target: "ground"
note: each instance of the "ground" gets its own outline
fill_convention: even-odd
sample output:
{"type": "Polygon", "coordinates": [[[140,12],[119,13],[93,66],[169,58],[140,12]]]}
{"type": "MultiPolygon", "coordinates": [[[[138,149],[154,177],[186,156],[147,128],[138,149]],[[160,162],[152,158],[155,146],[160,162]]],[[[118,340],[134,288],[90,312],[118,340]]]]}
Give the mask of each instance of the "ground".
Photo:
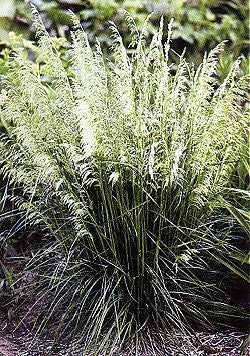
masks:
{"type": "MultiPolygon", "coordinates": [[[[249,341],[246,334],[229,330],[219,333],[197,333],[192,336],[184,336],[179,333],[171,334],[166,334],[163,336],[164,340],[159,350],[157,346],[153,352],[149,344],[148,350],[140,353],[141,356],[149,356],[153,355],[158,356],[163,355],[168,356],[197,356],[201,355],[228,356],[246,356],[250,355],[249,341]]],[[[81,347],[80,343],[76,342],[71,346],[63,344],[59,345],[56,351],[52,351],[52,342],[47,340],[46,342],[38,338],[32,343],[33,335],[31,331],[26,327],[25,323],[15,331],[15,326],[17,320],[10,321],[3,312],[0,315],[0,356],[43,356],[47,355],[60,356],[81,356],[87,355],[81,347]]],[[[127,352],[121,353],[122,352],[112,353],[116,356],[120,355],[123,356],[135,355],[134,350],[128,350],[127,352]]]]}

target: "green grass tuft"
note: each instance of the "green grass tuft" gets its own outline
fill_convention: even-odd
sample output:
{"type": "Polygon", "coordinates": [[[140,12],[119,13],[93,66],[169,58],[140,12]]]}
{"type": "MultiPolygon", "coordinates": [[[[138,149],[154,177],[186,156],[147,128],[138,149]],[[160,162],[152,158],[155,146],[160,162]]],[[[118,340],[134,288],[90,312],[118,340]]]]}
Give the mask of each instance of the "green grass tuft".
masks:
{"type": "Polygon", "coordinates": [[[220,270],[213,270],[215,263],[228,264],[228,250],[233,249],[226,232],[216,235],[212,228],[212,219],[225,189],[230,187],[232,175],[238,162],[238,155],[246,138],[246,118],[242,103],[247,78],[237,78],[238,60],[223,83],[219,85],[216,80],[217,57],[223,48],[223,44],[218,46],[206,56],[197,70],[181,56],[177,68],[172,67],[168,60],[170,48],[171,24],[167,44],[162,44],[162,22],[148,49],[144,44],[143,33],[139,34],[132,21],[129,21],[134,49],[133,54],[129,57],[115,25],[111,24],[113,43],[113,59],[106,62],[98,42],[94,51],[90,48],[86,34],[75,19],[71,55],[74,77],[68,77],[52,41],[36,13],[36,24],[41,52],[40,66],[33,66],[19,55],[14,58],[15,66],[2,94],[1,119],[8,132],[1,136],[1,169],[11,185],[22,188],[23,194],[13,197],[20,209],[26,211],[26,221],[43,227],[48,235],[48,246],[33,257],[26,268],[36,276],[35,290],[38,297],[48,296],[51,303],[39,326],[39,332],[50,322],[59,318],[58,334],[65,336],[81,335],[87,348],[101,352],[108,347],[114,348],[133,340],[139,345],[144,332],[152,327],[188,329],[197,325],[211,327],[216,318],[222,321],[233,314],[225,300],[219,298],[220,270]],[[46,86],[42,81],[44,73],[52,79],[52,86],[46,86]]]}

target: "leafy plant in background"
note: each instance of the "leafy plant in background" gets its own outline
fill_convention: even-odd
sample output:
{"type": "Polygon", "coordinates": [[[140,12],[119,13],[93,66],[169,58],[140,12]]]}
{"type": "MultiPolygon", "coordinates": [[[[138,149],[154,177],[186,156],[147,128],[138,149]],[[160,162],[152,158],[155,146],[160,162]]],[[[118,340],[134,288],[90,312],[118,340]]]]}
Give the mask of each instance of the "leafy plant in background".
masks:
{"type": "Polygon", "coordinates": [[[0,16],[0,38],[1,40],[9,38],[8,37],[8,33],[10,29],[15,15],[16,9],[14,0],[3,0],[1,1],[0,16]]]}
{"type": "Polygon", "coordinates": [[[41,13],[47,29],[53,35],[68,35],[71,24],[69,8],[81,17],[83,27],[87,31],[91,44],[95,44],[95,37],[98,37],[99,41],[109,47],[111,43],[108,31],[108,21],[113,20],[118,25],[125,43],[129,44],[129,37],[123,13],[124,10],[128,11],[133,17],[139,29],[143,27],[144,22],[148,15],[154,12],[149,22],[148,35],[156,31],[160,17],[163,16],[167,23],[174,17],[172,40],[172,47],[180,54],[185,46],[187,49],[187,55],[198,64],[201,60],[204,52],[211,49],[223,40],[229,40],[228,52],[234,55],[229,67],[241,52],[247,56],[249,43],[248,32],[248,14],[249,4],[248,0],[233,0],[229,1],[221,0],[157,0],[153,1],[141,0],[91,0],[87,1],[77,0],[60,0],[56,1],[36,0],[9,0],[3,0],[2,14],[0,10],[0,18],[9,22],[6,29],[3,21],[2,27],[6,32],[0,38],[6,39],[8,30],[22,33],[29,37],[32,33],[32,18],[29,3],[33,3],[41,13]]]}
{"type": "MultiPolygon", "coordinates": [[[[220,45],[207,55],[196,71],[181,55],[175,75],[171,74],[169,60],[170,28],[166,44],[162,46],[163,22],[151,42],[149,50],[145,44],[146,22],[141,33],[137,29],[132,18],[126,17],[132,37],[132,57],[128,56],[121,37],[115,26],[111,26],[113,34],[113,60],[105,61],[99,42],[93,52],[81,26],[76,19],[71,56],[73,76],[67,74],[53,40],[48,35],[37,14],[36,24],[42,67],[33,65],[20,54],[13,59],[14,64],[2,94],[1,117],[6,129],[1,138],[1,171],[12,186],[21,188],[23,193],[12,198],[20,209],[26,211],[26,221],[43,227],[48,237],[48,244],[28,262],[27,269],[37,279],[27,292],[29,296],[34,292],[38,298],[47,298],[51,302],[39,325],[39,332],[50,322],[59,321],[58,334],[65,337],[82,336],[86,348],[101,352],[109,348],[113,351],[129,342],[142,343],[144,333],[154,327],[188,329],[196,324],[211,327],[235,314],[239,318],[240,310],[229,306],[214,280],[220,279],[220,269],[214,270],[215,264],[228,265],[228,254],[232,251],[239,253],[226,234],[213,235],[212,219],[221,194],[231,185],[231,177],[238,162],[238,154],[245,141],[246,117],[241,103],[246,85],[246,77],[237,78],[239,60],[234,64],[222,85],[216,85],[215,76],[219,54],[224,46],[220,45]],[[43,75],[50,77],[50,85],[44,85],[43,75]]],[[[248,280],[247,274],[238,267],[237,272],[242,278],[248,280]]]]}
{"type": "MultiPolygon", "coordinates": [[[[13,32],[9,32],[9,41],[3,41],[2,44],[4,47],[1,52],[0,63],[0,75],[8,77],[8,73],[13,63],[12,60],[13,55],[17,53],[25,59],[29,60],[31,65],[35,67],[38,66],[42,66],[42,56],[39,48],[34,41],[26,40],[21,34],[17,35],[13,32]]],[[[70,46],[69,42],[63,37],[53,37],[53,41],[56,48],[60,54],[60,57],[66,69],[70,74],[71,71],[71,67],[68,56],[67,50],[70,46]]],[[[46,81],[46,76],[43,76],[43,81],[46,81]]]]}

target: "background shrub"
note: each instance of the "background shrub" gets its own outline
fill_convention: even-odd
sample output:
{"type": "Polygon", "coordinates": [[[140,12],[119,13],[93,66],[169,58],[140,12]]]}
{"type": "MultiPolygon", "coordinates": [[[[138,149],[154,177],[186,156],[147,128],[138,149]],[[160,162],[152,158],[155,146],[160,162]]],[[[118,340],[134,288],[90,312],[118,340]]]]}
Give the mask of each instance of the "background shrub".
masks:
{"type": "MultiPolygon", "coordinates": [[[[40,12],[46,27],[50,34],[69,37],[69,29],[71,25],[71,19],[69,9],[78,14],[81,19],[81,23],[88,35],[90,44],[94,46],[96,36],[102,44],[106,53],[109,53],[108,49],[112,43],[110,37],[108,21],[114,21],[117,25],[123,38],[125,45],[129,45],[128,29],[123,12],[128,11],[133,17],[137,26],[141,30],[148,15],[152,13],[145,35],[149,39],[152,34],[156,32],[160,18],[163,15],[166,24],[174,17],[172,40],[172,48],[180,55],[185,47],[188,60],[199,64],[205,52],[210,50],[223,40],[228,40],[226,53],[221,58],[219,68],[224,80],[234,60],[241,54],[248,55],[249,40],[248,35],[248,14],[249,4],[248,0],[217,1],[211,0],[158,0],[154,1],[130,0],[91,0],[87,1],[77,0],[61,0],[57,1],[35,0],[31,1],[17,0],[2,0],[0,15],[0,40],[8,40],[8,32],[12,31],[23,34],[26,39],[34,39],[34,29],[32,16],[29,3],[33,3],[40,12]]],[[[176,61],[177,59],[172,50],[170,54],[176,61]]],[[[163,33],[167,33],[166,27],[163,33]]],[[[166,37],[162,38],[166,41],[166,37]]]]}

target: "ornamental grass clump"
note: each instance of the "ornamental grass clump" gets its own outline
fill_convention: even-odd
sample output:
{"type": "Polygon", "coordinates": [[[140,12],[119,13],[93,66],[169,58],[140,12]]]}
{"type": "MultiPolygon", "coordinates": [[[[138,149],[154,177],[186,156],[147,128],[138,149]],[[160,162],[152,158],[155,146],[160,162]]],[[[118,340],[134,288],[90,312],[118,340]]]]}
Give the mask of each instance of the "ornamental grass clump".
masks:
{"type": "Polygon", "coordinates": [[[23,193],[13,197],[20,209],[24,211],[27,223],[39,225],[48,236],[48,244],[28,262],[27,269],[36,276],[33,288],[38,297],[48,296],[50,302],[39,324],[39,332],[57,317],[59,335],[81,337],[87,349],[94,349],[98,353],[108,348],[115,349],[133,339],[139,345],[144,332],[157,327],[187,329],[196,325],[211,326],[216,317],[223,318],[231,314],[225,300],[219,298],[216,281],[219,271],[213,270],[213,261],[223,264],[224,258],[232,247],[226,235],[215,236],[210,230],[218,198],[228,186],[238,160],[238,153],[246,138],[246,118],[241,104],[246,84],[245,77],[237,78],[238,60],[221,86],[216,81],[217,56],[222,50],[223,44],[217,47],[206,56],[197,70],[181,56],[177,68],[167,61],[170,48],[171,25],[167,43],[162,44],[163,22],[148,48],[144,42],[144,31],[138,32],[132,19],[128,17],[128,23],[131,30],[133,53],[129,55],[115,26],[111,24],[113,42],[112,59],[105,60],[98,42],[94,51],[90,47],[86,35],[76,19],[71,48],[72,77],[68,75],[51,40],[37,14],[36,25],[41,56],[39,65],[33,65],[17,54],[13,59],[14,67],[2,93],[1,120],[7,131],[1,137],[1,170],[12,186],[20,188],[23,193]],[[50,78],[51,86],[43,83],[44,74],[50,78]]]}

